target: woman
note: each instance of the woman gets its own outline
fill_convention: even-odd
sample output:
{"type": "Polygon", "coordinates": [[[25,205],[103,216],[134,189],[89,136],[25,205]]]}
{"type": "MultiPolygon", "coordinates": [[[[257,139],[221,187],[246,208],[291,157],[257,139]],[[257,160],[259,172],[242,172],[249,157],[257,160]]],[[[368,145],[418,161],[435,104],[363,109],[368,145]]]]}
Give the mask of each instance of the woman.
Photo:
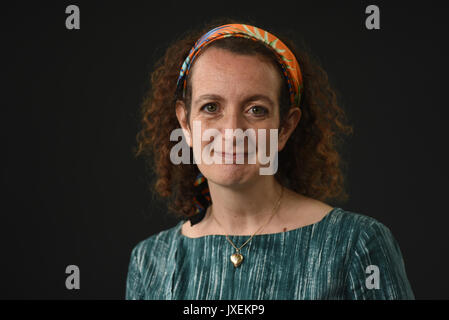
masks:
{"type": "Polygon", "coordinates": [[[339,134],[351,134],[352,128],[344,123],[344,111],[336,104],[336,97],[327,80],[327,75],[304,50],[299,51],[291,41],[258,27],[229,20],[216,22],[172,44],[152,75],[152,86],[142,106],[143,126],[138,135],[138,155],[143,154],[154,161],[156,177],[155,189],[161,196],[170,198],[170,208],[184,219],[175,226],[140,241],[132,251],[127,280],[126,299],[414,299],[398,244],[388,228],[373,218],[327,205],[326,199],[346,199],[340,156],[336,150],[339,134]],[[174,161],[176,141],[169,138],[176,128],[182,128],[183,140],[188,146],[190,163],[174,161]],[[238,138],[226,136],[225,130],[264,131],[266,136],[247,136],[247,143],[237,144],[238,138]],[[262,153],[277,156],[269,158],[279,165],[262,161],[262,153]],[[261,169],[272,166],[272,174],[261,174],[261,169]],[[216,133],[202,140],[209,129],[216,133]],[[214,161],[201,161],[206,154],[214,161]],[[255,152],[250,152],[250,143],[255,144],[255,152]],[[243,163],[235,160],[243,157],[243,163]]]}

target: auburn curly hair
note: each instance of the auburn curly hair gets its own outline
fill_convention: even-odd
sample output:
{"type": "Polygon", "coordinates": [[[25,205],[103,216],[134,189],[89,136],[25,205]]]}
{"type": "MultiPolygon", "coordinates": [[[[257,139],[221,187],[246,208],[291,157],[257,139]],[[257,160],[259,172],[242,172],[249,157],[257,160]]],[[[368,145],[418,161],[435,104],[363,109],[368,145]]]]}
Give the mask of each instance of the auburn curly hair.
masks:
{"type": "MultiPolygon", "coordinates": [[[[345,188],[344,172],[347,164],[340,155],[339,150],[343,142],[343,135],[353,134],[353,129],[347,122],[345,113],[337,102],[336,90],[331,87],[326,73],[303,42],[300,50],[292,40],[277,32],[261,27],[277,36],[295,54],[301,69],[303,80],[303,90],[301,100],[301,120],[284,147],[278,154],[279,165],[275,178],[284,186],[300,194],[322,201],[346,202],[348,198],[345,188]]],[[[133,149],[135,157],[144,156],[148,169],[154,172],[151,184],[158,195],[169,200],[168,208],[177,216],[187,218],[196,213],[192,200],[195,195],[193,183],[199,172],[197,164],[173,164],[170,159],[170,150],[177,142],[170,141],[170,133],[180,126],[175,113],[176,99],[183,100],[176,87],[181,66],[197,39],[210,30],[221,25],[231,23],[242,23],[241,19],[219,18],[205,24],[202,28],[186,31],[181,37],[170,44],[165,53],[156,63],[150,78],[149,88],[144,95],[140,110],[141,128],[136,137],[138,143],[133,149]]],[[[211,42],[203,51],[213,46],[228,50],[235,53],[265,57],[280,69],[273,52],[260,42],[243,38],[231,37],[211,42]]],[[[286,83],[283,77],[283,84],[279,97],[281,124],[291,104],[286,83]]],[[[191,96],[191,85],[188,77],[185,104],[190,110],[191,96]]],[[[258,24],[242,22],[259,27],[258,24]]]]}

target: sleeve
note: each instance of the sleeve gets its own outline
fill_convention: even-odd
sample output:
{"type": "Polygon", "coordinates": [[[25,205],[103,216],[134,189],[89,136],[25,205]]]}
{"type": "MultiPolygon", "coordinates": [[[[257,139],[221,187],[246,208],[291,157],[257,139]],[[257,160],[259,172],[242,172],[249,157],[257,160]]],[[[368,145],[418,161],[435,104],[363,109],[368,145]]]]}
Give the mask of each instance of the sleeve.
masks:
{"type": "Polygon", "coordinates": [[[144,292],[141,279],[140,263],[139,262],[140,259],[138,253],[140,252],[139,247],[139,243],[132,251],[130,260],[128,268],[128,271],[126,283],[126,291],[125,300],[144,300],[144,292]]]}
{"type": "Polygon", "coordinates": [[[362,300],[374,299],[375,300],[414,300],[415,298],[410,284],[408,280],[402,255],[398,244],[391,232],[386,226],[376,221],[360,233],[351,257],[347,279],[347,285],[346,289],[347,299],[362,300]]]}

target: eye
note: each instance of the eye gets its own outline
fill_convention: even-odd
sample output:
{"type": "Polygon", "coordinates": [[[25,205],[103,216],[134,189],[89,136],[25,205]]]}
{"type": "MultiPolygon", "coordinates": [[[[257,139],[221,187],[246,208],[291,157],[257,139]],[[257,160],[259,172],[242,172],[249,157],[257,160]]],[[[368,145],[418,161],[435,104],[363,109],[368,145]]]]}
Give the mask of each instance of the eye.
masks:
{"type": "Polygon", "coordinates": [[[252,113],[256,116],[263,116],[267,114],[267,109],[263,107],[259,106],[254,106],[250,108],[251,113],[252,113]]]}
{"type": "Polygon", "coordinates": [[[211,103],[207,103],[209,104],[205,104],[201,109],[202,110],[204,110],[209,113],[213,113],[217,111],[218,108],[215,104],[211,103]]]}

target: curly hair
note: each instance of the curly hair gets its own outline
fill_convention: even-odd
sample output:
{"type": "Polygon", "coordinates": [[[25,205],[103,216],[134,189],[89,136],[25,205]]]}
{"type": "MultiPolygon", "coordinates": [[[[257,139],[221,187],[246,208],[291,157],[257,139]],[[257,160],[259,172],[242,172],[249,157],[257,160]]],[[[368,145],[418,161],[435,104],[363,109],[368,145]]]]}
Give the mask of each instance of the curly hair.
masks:
{"type": "MultiPolygon", "coordinates": [[[[336,90],[331,87],[327,74],[303,43],[300,51],[293,41],[278,32],[271,32],[286,44],[295,55],[299,63],[303,78],[303,90],[301,100],[301,120],[288,140],[284,148],[278,155],[279,165],[275,178],[284,186],[300,194],[322,201],[334,200],[340,202],[346,201],[348,197],[345,186],[344,170],[347,164],[341,156],[339,150],[343,142],[343,135],[353,134],[353,128],[347,124],[347,118],[344,111],[338,104],[336,90]]],[[[195,195],[193,183],[199,172],[197,164],[173,164],[170,160],[170,150],[177,142],[169,141],[170,133],[180,126],[175,113],[175,104],[177,99],[184,100],[189,111],[191,100],[191,85],[188,78],[185,100],[176,92],[176,84],[181,66],[197,39],[210,30],[221,25],[231,23],[243,23],[229,18],[215,19],[196,30],[189,30],[169,45],[165,53],[156,63],[150,78],[150,85],[143,98],[140,109],[141,128],[136,137],[137,145],[133,150],[135,157],[144,156],[148,168],[154,172],[151,185],[160,197],[168,199],[168,207],[176,216],[189,217],[195,213],[192,200],[195,195]]],[[[279,68],[272,52],[259,42],[236,37],[213,41],[208,47],[216,46],[237,53],[265,57],[279,68]]],[[[279,95],[281,126],[291,104],[285,80],[279,95]]]]}

